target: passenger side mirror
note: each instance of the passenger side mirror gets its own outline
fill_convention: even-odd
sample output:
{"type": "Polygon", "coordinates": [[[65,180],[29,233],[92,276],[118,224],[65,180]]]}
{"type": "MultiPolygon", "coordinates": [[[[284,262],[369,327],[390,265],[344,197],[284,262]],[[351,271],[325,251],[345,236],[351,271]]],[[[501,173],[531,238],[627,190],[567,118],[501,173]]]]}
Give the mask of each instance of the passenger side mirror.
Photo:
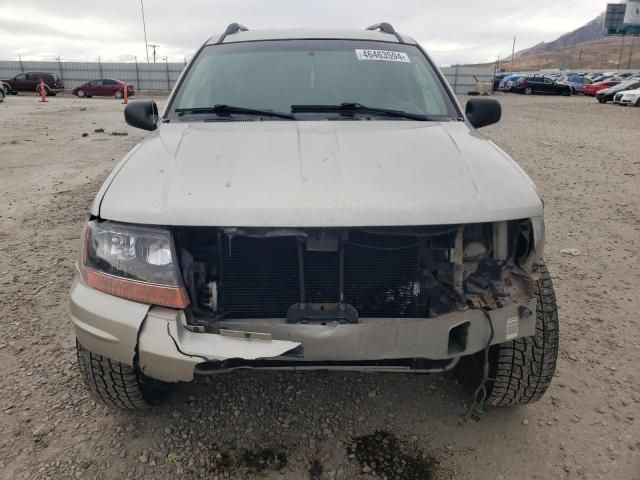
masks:
{"type": "Polygon", "coordinates": [[[494,124],[500,121],[502,112],[500,103],[494,99],[482,98],[474,98],[467,101],[465,113],[468,120],[475,128],[479,128],[494,124]]]}
{"type": "Polygon", "coordinates": [[[156,129],[158,120],[158,109],[156,103],[152,100],[146,100],[142,101],[135,101],[128,104],[125,109],[124,113],[126,123],[134,127],[145,130],[152,131],[156,129]]]}

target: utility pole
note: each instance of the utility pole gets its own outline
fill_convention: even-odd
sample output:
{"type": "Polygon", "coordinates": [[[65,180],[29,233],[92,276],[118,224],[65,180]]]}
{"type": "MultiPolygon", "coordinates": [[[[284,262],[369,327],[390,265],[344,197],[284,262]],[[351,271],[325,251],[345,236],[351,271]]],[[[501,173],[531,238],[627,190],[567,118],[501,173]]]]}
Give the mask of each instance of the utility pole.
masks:
{"type": "Polygon", "coordinates": [[[512,51],[511,61],[510,72],[513,73],[513,68],[515,52],[516,38],[516,36],[514,36],[512,51]]]}
{"type": "Polygon", "coordinates": [[[149,55],[147,38],[146,25],[144,9],[143,0],[140,0],[141,5],[142,17],[144,36],[146,52],[146,56],[147,64],[149,64],[149,55]]]}
{"type": "Polygon", "coordinates": [[[578,65],[578,69],[582,69],[582,64],[581,60],[582,56],[583,48],[582,46],[579,51],[578,65]]]}
{"type": "Polygon", "coordinates": [[[21,73],[24,73],[24,68],[21,56],[19,53],[18,58],[19,56],[19,61],[20,65],[21,73]]]}
{"type": "Polygon", "coordinates": [[[157,44],[149,44],[149,47],[152,47],[153,53],[153,62],[155,65],[156,61],[156,48],[158,48],[161,46],[157,44]]]}
{"type": "Polygon", "coordinates": [[[60,56],[57,56],[56,60],[57,60],[59,67],[60,75],[60,79],[64,84],[63,72],[62,67],[61,60],[60,56]]]}
{"type": "Polygon", "coordinates": [[[631,44],[628,61],[627,68],[628,69],[630,69],[631,68],[631,64],[634,46],[634,44],[635,36],[632,36],[631,44]]]}
{"type": "Polygon", "coordinates": [[[620,70],[622,61],[623,52],[625,39],[625,35],[623,33],[622,38],[620,51],[618,65],[617,69],[620,70]]]}

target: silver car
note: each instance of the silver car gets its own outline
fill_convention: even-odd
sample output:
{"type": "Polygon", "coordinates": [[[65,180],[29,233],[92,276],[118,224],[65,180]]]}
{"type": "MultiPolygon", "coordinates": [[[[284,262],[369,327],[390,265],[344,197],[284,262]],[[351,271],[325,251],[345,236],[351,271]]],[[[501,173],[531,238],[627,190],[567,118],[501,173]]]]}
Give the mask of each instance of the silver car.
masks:
{"type": "Polygon", "coordinates": [[[75,328],[79,366],[89,389],[103,404],[134,409],[160,400],[172,385],[239,369],[343,370],[397,372],[442,372],[457,368],[475,392],[475,401],[494,406],[517,405],[539,400],[553,377],[558,348],[558,317],[551,280],[543,261],[544,239],[543,203],[532,181],[513,160],[476,130],[500,120],[500,105],[492,99],[472,98],[463,110],[441,73],[416,41],[385,23],[361,30],[285,30],[251,31],[235,23],[207,41],[186,67],[161,114],[153,101],[131,102],[124,112],[128,124],[153,132],[123,158],[98,192],[84,232],[77,276],[71,289],[70,316],[75,328]]]}

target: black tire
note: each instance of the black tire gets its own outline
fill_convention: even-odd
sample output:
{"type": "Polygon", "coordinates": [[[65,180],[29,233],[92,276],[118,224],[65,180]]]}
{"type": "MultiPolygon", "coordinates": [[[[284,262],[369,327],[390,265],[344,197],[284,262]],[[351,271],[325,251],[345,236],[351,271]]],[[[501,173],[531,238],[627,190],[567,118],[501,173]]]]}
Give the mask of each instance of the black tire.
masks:
{"type": "Polygon", "coordinates": [[[602,104],[606,104],[607,103],[606,99],[602,98],[598,98],[598,102],[602,104]]]}
{"type": "Polygon", "coordinates": [[[524,90],[524,94],[527,95],[532,95],[534,92],[532,87],[526,87],[524,90]]]}
{"type": "Polygon", "coordinates": [[[76,97],[77,95],[80,99],[81,98],[85,97],[85,91],[83,89],[79,89],[76,93],[76,97]]]}
{"type": "Polygon", "coordinates": [[[99,402],[107,406],[124,410],[135,410],[158,404],[169,393],[169,385],[143,376],[137,369],[86,350],[76,339],[76,345],[78,365],[83,381],[93,397],[99,402]]]}
{"type": "Polygon", "coordinates": [[[114,95],[116,99],[120,99],[123,98],[123,91],[121,90],[117,90],[114,95]]]}
{"type": "MultiPolygon", "coordinates": [[[[534,336],[521,338],[492,346],[489,352],[489,379],[486,384],[486,405],[493,407],[508,407],[536,402],[544,395],[550,384],[554,374],[558,353],[559,338],[558,317],[554,291],[550,276],[543,262],[539,262],[536,267],[541,279],[535,282],[535,294],[538,300],[537,311],[536,332],[534,336]]],[[[457,379],[471,392],[477,388],[483,377],[484,352],[461,359],[456,370],[457,379]]]]}
{"type": "Polygon", "coordinates": [[[5,95],[3,91],[0,91],[0,103],[2,103],[4,101],[5,95]]]}
{"type": "Polygon", "coordinates": [[[490,350],[489,360],[490,364],[486,403],[491,406],[502,407],[527,404],[538,401],[546,392],[552,380],[555,371],[559,344],[559,322],[555,294],[549,273],[544,263],[540,262],[536,265],[541,277],[535,283],[535,294],[538,300],[537,311],[536,332],[534,336],[521,338],[494,346],[490,350]]]}

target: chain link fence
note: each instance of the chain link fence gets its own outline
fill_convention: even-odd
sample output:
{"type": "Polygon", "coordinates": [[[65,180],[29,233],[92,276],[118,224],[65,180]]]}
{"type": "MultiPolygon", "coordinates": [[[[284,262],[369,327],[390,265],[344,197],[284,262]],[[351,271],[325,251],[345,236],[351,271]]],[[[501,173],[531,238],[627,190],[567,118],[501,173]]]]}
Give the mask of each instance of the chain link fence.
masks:
{"type": "Polygon", "coordinates": [[[0,79],[12,78],[16,75],[27,72],[40,72],[55,73],[61,78],[66,89],[71,89],[92,80],[106,78],[121,80],[133,85],[138,90],[170,90],[176,82],[186,63],[161,62],[157,63],[140,63],[136,62],[128,63],[76,62],[44,61],[0,61],[0,79]]]}
{"type": "MultiPolygon", "coordinates": [[[[78,85],[97,79],[106,78],[121,80],[133,85],[138,90],[171,90],[185,66],[185,62],[177,63],[171,62],[149,63],[140,63],[136,62],[124,63],[78,62],[42,61],[0,61],[0,79],[11,78],[18,74],[31,71],[55,73],[61,78],[66,89],[71,89],[78,85]]],[[[466,94],[470,91],[475,90],[476,81],[493,81],[493,69],[489,67],[477,67],[453,66],[442,68],[443,73],[457,94],[466,94]]]]}

